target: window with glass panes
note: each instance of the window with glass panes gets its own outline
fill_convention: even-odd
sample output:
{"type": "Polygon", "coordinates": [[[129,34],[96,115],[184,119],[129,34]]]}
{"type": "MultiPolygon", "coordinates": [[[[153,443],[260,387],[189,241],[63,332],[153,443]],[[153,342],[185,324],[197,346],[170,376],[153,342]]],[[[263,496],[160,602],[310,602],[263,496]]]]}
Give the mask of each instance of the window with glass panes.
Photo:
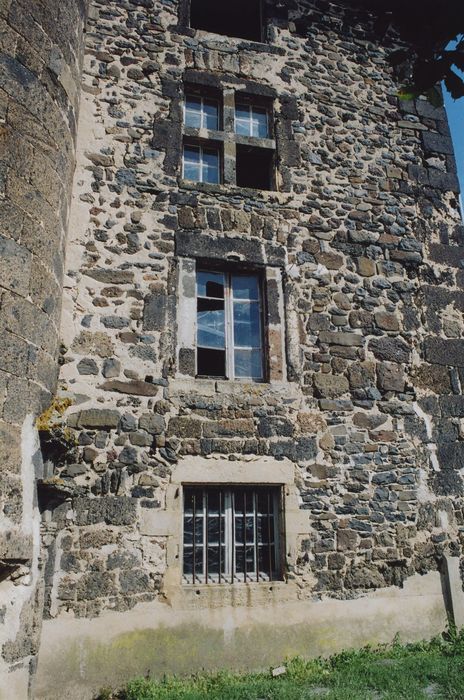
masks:
{"type": "Polygon", "coordinates": [[[218,147],[185,144],[183,156],[183,178],[190,180],[216,184],[220,182],[220,156],[218,147]]]}
{"type": "Polygon", "coordinates": [[[268,138],[269,134],[268,111],[263,107],[250,104],[243,104],[237,103],[235,107],[235,132],[240,135],[264,138],[268,138]]]}
{"type": "Polygon", "coordinates": [[[185,126],[191,128],[215,130],[219,130],[219,105],[218,100],[209,97],[191,94],[187,94],[185,100],[185,113],[184,118],[185,126]]]}
{"type": "Polygon", "coordinates": [[[208,377],[212,376],[233,379],[263,380],[264,376],[264,365],[261,281],[259,275],[199,269],[197,273],[196,283],[197,301],[197,375],[208,377]]]}
{"type": "Polygon", "coordinates": [[[184,487],[183,530],[183,579],[185,583],[226,583],[272,581],[283,578],[280,560],[280,527],[279,516],[282,496],[280,487],[253,486],[194,486],[184,487]]]}

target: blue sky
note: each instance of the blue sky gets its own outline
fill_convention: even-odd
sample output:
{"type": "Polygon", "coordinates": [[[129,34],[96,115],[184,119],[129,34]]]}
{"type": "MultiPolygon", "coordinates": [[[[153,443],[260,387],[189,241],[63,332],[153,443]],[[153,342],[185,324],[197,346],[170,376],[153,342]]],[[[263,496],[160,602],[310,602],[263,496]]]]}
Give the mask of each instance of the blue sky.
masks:
{"type": "Polygon", "coordinates": [[[460,184],[462,193],[464,193],[464,98],[454,101],[445,90],[445,104],[454,146],[460,184]]]}
{"type": "MultiPolygon", "coordinates": [[[[464,199],[464,105],[464,97],[457,100],[453,100],[443,84],[444,99],[454,147],[459,179],[461,190],[461,204],[464,199]]],[[[449,49],[454,49],[458,41],[461,39],[462,35],[458,35],[455,40],[449,43],[446,48],[449,49]]],[[[454,66],[454,70],[464,78],[464,74],[454,66]]]]}

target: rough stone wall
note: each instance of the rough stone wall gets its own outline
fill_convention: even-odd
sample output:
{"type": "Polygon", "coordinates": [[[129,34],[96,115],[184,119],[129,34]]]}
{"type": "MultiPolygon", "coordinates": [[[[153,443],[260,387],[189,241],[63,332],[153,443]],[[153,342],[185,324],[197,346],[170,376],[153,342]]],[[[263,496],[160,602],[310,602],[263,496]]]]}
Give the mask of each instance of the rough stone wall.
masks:
{"type": "Polygon", "coordinates": [[[179,23],[178,2],[93,0],[88,27],[79,156],[68,254],[60,395],[73,402],[65,423],[77,442],[58,458],[48,506],[47,616],[95,617],[105,609],[125,610],[147,600],[164,600],[169,537],[141,527],[149,515],[164,511],[172,471],[196,457],[251,464],[265,456],[293,462],[304,528],[285,572],[300,597],[352,597],[439,568],[443,552],[460,553],[464,400],[462,394],[463,230],[458,210],[455,166],[445,113],[423,101],[398,104],[397,84],[385,58],[393,44],[379,44],[366,16],[357,17],[341,3],[294,1],[287,20],[269,3],[269,45],[191,31],[179,23]],[[273,321],[286,338],[283,377],[261,384],[194,379],[179,342],[186,319],[179,315],[179,279],[184,259],[228,259],[234,252],[256,267],[281,270],[285,308],[273,321]],[[245,191],[232,185],[208,186],[180,180],[183,82],[265,93],[273,99],[280,192],[245,191]]]}
{"type": "Polygon", "coordinates": [[[35,479],[41,476],[41,460],[35,420],[49,404],[56,387],[65,239],[70,200],[75,148],[77,111],[85,9],[85,0],[74,0],[64,3],[53,0],[42,1],[2,0],[0,4],[0,148],[1,152],[0,185],[0,512],[0,697],[22,698],[27,696],[28,664],[33,663],[37,650],[41,606],[39,581],[39,525],[35,479]]]}

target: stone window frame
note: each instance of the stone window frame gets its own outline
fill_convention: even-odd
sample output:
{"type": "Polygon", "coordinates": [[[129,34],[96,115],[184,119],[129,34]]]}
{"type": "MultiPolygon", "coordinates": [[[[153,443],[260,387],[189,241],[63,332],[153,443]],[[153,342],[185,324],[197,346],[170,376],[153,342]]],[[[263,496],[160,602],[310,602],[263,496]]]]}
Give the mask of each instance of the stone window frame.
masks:
{"type": "Polygon", "coordinates": [[[234,605],[273,599],[277,602],[297,598],[298,591],[294,581],[288,575],[296,564],[301,539],[308,536],[310,529],[309,511],[300,509],[300,496],[295,480],[295,466],[288,458],[278,459],[267,457],[231,462],[225,457],[209,459],[198,456],[186,457],[173,468],[167,489],[164,509],[142,509],[140,517],[140,532],[142,536],[165,539],[166,553],[166,569],[163,577],[162,592],[166,600],[176,609],[183,609],[189,605],[208,608],[215,602],[220,605],[234,605]],[[282,488],[282,503],[281,514],[282,580],[271,581],[222,583],[198,583],[194,585],[183,583],[182,541],[183,519],[183,487],[196,485],[214,486],[257,485],[282,488]]]}
{"type": "Polygon", "coordinates": [[[182,126],[183,140],[180,184],[210,184],[184,178],[184,146],[192,144],[219,149],[220,170],[219,183],[212,186],[224,185],[237,187],[237,147],[249,147],[260,149],[264,152],[272,153],[269,178],[269,187],[258,191],[271,192],[278,191],[279,177],[277,171],[278,156],[276,139],[274,137],[275,130],[273,122],[274,108],[274,95],[270,95],[268,91],[249,91],[238,88],[222,85],[214,91],[208,84],[184,82],[184,86],[182,102],[182,126]],[[185,119],[186,96],[195,94],[202,98],[206,97],[218,99],[219,103],[219,129],[215,130],[186,126],[185,119]],[[235,126],[236,106],[239,102],[266,108],[268,116],[268,125],[269,133],[268,137],[249,136],[238,134],[235,126]]]}
{"type": "MultiPolygon", "coordinates": [[[[179,189],[183,190],[235,196],[239,194],[251,196],[260,201],[265,201],[292,192],[292,184],[291,169],[301,165],[300,147],[295,138],[292,122],[299,118],[298,101],[294,95],[278,93],[273,87],[231,74],[220,74],[192,68],[186,68],[181,81],[164,75],[161,80],[163,97],[170,101],[169,115],[165,118],[157,118],[153,125],[152,147],[165,153],[163,168],[167,175],[176,179],[179,189]],[[184,180],[180,176],[180,167],[182,160],[182,144],[184,136],[184,117],[183,113],[184,95],[184,85],[188,89],[207,90],[221,94],[225,88],[260,99],[264,98],[273,104],[275,150],[278,156],[276,171],[278,191],[252,190],[224,184],[220,185],[184,180]]],[[[220,143],[222,132],[213,132],[220,143]]],[[[233,133],[233,123],[229,131],[233,133]]],[[[231,133],[232,141],[236,135],[231,133]]],[[[225,168],[229,167],[226,161],[225,168]]],[[[233,112],[229,112],[233,118],[233,112]]]]}
{"type": "MultiPolygon", "coordinates": [[[[281,382],[286,380],[286,367],[285,354],[286,350],[284,301],[282,271],[278,266],[238,263],[233,261],[229,269],[241,272],[253,272],[261,275],[262,285],[264,351],[263,356],[263,380],[242,379],[238,378],[224,379],[217,377],[209,377],[206,381],[224,381],[228,383],[244,383],[248,384],[281,382]]],[[[228,261],[219,255],[206,258],[200,256],[178,255],[177,323],[176,378],[197,379],[196,342],[196,268],[225,269],[228,261]]],[[[219,254],[220,242],[216,247],[219,254]]]]}

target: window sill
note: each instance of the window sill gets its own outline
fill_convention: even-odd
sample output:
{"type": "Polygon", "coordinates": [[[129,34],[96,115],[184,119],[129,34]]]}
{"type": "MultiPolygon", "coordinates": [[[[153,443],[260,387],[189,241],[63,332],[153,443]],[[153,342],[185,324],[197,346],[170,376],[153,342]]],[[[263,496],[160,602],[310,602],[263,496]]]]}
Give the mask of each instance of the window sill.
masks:
{"type": "Polygon", "coordinates": [[[293,581],[277,580],[279,581],[226,584],[181,584],[171,587],[165,591],[170,602],[175,608],[212,608],[235,607],[245,607],[283,603],[298,600],[298,589],[293,581]]]}
{"type": "Polygon", "coordinates": [[[179,35],[195,39],[200,43],[207,44],[207,48],[213,49],[226,53],[230,53],[232,47],[238,50],[246,50],[283,56],[285,56],[286,51],[282,48],[265,41],[260,42],[246,39],[242,37],[234,37],[222,34],[219,34],[199,29],[194,29],[190,27],[179,25],[172,30],[179,35]]]}
{"type": "Polygon", "coordinates": [[[235,185],[222,183],[218,184],[204,183],[178,178],[178,185],[180,189],[208,194],[219,194],[223,196],[229,195],[232,197],[241,196],[245,198],[259,200],[279,204],[289,204],[293,199],[293,193],[275,191],[261,190],[239,187],[235,185]]]}
{"type": "Polygon", "coordinates": [[[200,395],[211,396],[219,394],[232,396],[241,395],[263,395],[275,393],[282,394],[289,398],[297,398],[300,394],[300,387],[296,383],[283,380],[273,380],[266,382],[251,382],[232,380],[206,379],[202,378],[195,379],[191,377],[180,375],[169,381],[169,392],[173,395],[182,395],[187,392],[191,392],[200,395]]]}

